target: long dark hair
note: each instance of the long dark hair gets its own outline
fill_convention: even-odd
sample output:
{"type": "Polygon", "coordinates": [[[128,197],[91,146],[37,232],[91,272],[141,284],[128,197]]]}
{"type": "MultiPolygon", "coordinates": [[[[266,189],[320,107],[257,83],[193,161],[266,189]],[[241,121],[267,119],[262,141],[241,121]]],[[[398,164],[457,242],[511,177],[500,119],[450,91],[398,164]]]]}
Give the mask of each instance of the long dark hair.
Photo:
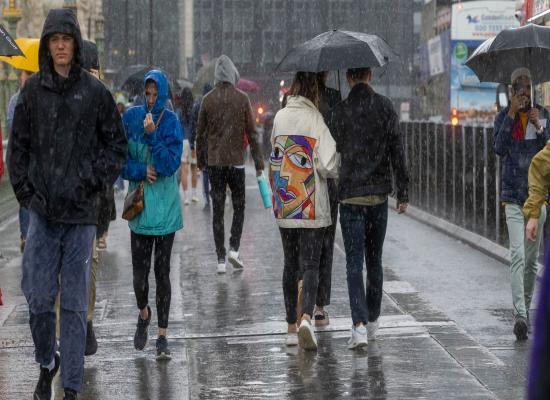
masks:
{"type": "Polygon", "coordinates": [[[180,92],[179,99],[179,105],[181,109],[182,115],[187,121],[190,117],[194,103],[194,97],[192,92],[190,88],[186,87],[180,92]]]}
{"type": "Polygon", "coordinates": [[[317,78],[317,74],[313,72],[308,72],[298,71],[295,76],[292,84],[288,92],[288,96],[302,96],[308,99],[317,107],[319,107],[320,95],[319,90],[319,86],[317,78]]]}

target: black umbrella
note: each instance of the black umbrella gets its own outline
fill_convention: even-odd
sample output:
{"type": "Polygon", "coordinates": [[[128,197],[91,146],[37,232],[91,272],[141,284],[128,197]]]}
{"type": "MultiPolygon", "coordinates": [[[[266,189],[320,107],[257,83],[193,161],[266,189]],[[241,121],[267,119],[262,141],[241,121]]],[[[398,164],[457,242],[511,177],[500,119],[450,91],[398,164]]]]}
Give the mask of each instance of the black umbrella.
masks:
{"type": "Polygon", "coordinates": [[[307,41],[288,52],[276,68],[276,72],[291,72],[296,71],[315,72],[364,67],[381,67],[398,56],[391,47],[382,39],[375,35],[357,32],[334,30],[319,35],[312,39],[307,41]]]}
{"type": "Polygon", "coordinates": [[[476,73],[480,81],[504,83],[509,84],[512,72],[518,68],[524,67],[530,70],[533,82],[540,83],[550,80],[550,42],[550,27],[529,24],[523,27],[503,30],[495,37],[487,40],[480,45],[468,59],[465,64],[476,73]]]}
{"type": "MultiPolygon", "coordinates": [[[[141,64],[137,64],[122,68],[115,80],[114,85],[116,89],[127,92],[131,95],[136,95],[143,94],[145,89],[144,82],[145,75],[150,71],[154,69],[162,71],[166,76],[170,83],[169,75],[162,69],[158,67],[145,65],[141,64]]],[[[172,86],[174,85],[169,83],[169,94],[172,98],[172,86]]]]}
{"type": "Polygon", "coordinates": [[[25,57],[24,54],[4,27],[4,26],[0,24],[0,55],[5,56],[21,56],[25,57]]]}

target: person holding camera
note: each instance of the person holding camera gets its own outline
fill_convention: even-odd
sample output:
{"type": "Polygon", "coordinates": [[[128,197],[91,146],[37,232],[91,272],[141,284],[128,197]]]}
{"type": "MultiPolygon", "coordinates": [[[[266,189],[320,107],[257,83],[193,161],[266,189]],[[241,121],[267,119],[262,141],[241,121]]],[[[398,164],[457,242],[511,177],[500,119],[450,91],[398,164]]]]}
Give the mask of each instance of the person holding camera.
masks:
{"type": "Polygon", "coordinates": [[[504,206],[509,236],[511,258],[510,271],[515,320],[513,331],[517,340],[527,340],[529,328],[529,309],[532,298],[537,271],[537,264],[542,230],[546,217],[546,207],[540,207],[538,234],[534,241],[526,240],[525,234],[526,222],[522,208],[528,197],[528,171],[532,159],[544,147],[547,140],[549,140],[550,118],[548,111],[538,104],[533,105],[531,72],[525,68],[518,68],[511,75],[512,88],[510,104],[497,115],[494,125],[494,152],[501,157],[502,166],[500,199],[504,206]]]}

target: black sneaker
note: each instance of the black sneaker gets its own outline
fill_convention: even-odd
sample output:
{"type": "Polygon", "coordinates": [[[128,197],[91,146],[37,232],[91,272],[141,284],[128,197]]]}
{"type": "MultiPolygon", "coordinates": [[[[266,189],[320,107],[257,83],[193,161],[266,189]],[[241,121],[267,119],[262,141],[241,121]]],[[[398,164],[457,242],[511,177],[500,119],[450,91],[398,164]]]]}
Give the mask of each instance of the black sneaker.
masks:
{"type": "Polygon", "coordinates": [[[77,392],[73,390],[69,389],[65,389],[64,400],[77,400],[78,396],[77,392]]]}
{"type": "Polygon", "coordinates": [[[47,368],[41,367],[40,370],[40,376],[34,392],[33,400],[49,400],[53,397],[53,393],[52,382],[59,369],[60,363],[60,356],[59,352],[56,352],[54,358],[55,363],[53,368],[50,372],[47,368]]]}
{"type": "Polygon", "coordinates": [[[517,341],[524,341],[528,339],[528,326],[526,318],[519,316],[516,319],[513,331],[516,337],[517,341]]]}
{"type": "Polygon", "coordinates": [[[157,360],[167,360],[171,359],[171,354],[168,348],[168,342],[165,336],[159,336],[156,342],[157,357],[157,360]]]}
{"type": "Polygon", "coordinates": [[[146,320],[141,319],[140,315],[138,315],[138,320],[137,327],[134,338],[134,346],[136,350],[143,350],[147,342],[148,336],[148,328],[150,323],[151,317],[151,310],[149,306],[147,306],[148,314],[148,319],[146,320]]]}
{"type": "Polygon", "coordinates": [[[93,327],[93,322],[88,320],[87,325],[86,343],[85,352],[85,356],[87,356],[94,355],[97,351],[98,345],[93,327]]]}

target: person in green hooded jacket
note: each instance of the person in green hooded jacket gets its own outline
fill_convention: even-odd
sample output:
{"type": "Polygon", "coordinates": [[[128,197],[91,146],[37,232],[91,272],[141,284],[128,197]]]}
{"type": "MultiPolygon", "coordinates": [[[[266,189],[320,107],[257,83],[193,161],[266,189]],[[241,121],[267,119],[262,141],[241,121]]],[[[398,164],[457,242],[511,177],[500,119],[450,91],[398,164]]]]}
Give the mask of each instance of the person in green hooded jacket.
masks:
{"type": "Polygon", "coordinates": [[[175,232],[183,228],[179,189],[176,173],[180,164],[182,151],[183,131],[175,113],[166,108],[169,94],[167,77],[161,71],[153,70],[145,75],[145,104],[130,108],[123,115],[123,122],[128,140],[128,159],[122,173],[122,177],[129,181],[129,192],[135,190],[140,183],[144,182],[144,209],[129,222],[133,270],[133,282],[139,313],[136,332],[134,338],[134,345],[137,350],[143,350],[147,342],[149,325],[151,318],[151,309],[148,304],[148,278],[151,265],[151,257],[154,249],[154,266],[156,285],[156,308],[158,316],[159,335],[156,343],[157,359],[170,358],[170,353],[166,336],[171,298],[170,261],[175,232]]]}

